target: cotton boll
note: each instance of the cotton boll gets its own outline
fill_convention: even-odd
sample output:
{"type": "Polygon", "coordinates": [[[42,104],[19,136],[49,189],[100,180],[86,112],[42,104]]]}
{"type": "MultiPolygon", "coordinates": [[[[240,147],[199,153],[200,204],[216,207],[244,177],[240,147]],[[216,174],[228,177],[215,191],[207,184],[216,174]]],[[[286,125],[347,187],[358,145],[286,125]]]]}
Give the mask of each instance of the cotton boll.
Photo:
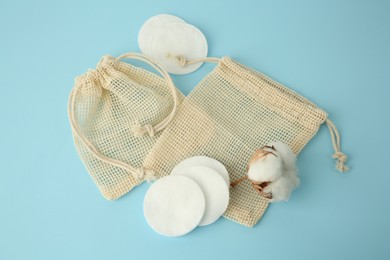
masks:
{"type": "Polygon", "coordinates": [[[249,162],[247,175],[249,180],[251,180],[254,188],[258,191],[260,195],[266,198],[269,198],[271,202],[286,201],[288,200],[292,192],[300,183],[297,173],[296,162],[296,157],[289,146],[279,141],[276,141],[268,144],[255,152],[249,162]]]}
{"type": "Polygon", "coordinates": [[[253,156],[249,164],[248,170],[247,174],[249,179],[255,182],[259,183],[273,181],[280,177],[282,175],[282,171],[283,167],[281,158],[270,153],[266,155],[262,156],[259,149],[253,156]]]}
{"type": "Polygon", "coordinates": [[[277,154],[281,157],[286,170],[291,169],[295,169],[296,167],[296,157],[294,153],[292,151],[290,147],[286,144],[280,141],[276,141],[268,144],[268,146],[274,146],[275,150],[276,148],[277,154]]]}

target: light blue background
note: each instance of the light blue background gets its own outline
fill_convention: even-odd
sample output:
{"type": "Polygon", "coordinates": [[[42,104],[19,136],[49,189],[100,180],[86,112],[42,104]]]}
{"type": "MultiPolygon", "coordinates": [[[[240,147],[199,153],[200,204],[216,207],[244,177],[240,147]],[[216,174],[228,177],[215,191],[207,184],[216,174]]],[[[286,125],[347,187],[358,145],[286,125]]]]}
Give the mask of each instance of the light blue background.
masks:
{"type": "MultiPolygon", "coordinates": [[[[389,167],[390,93],[390,1],[384,1],[171,1],[1,1],[0,6],[0,156],[0,260],[25,259],[281,259],[390,259],[390,171],[389,167]],[[328,112],[342,133],[342,148],[350,157],[351,173],[341,174],[335,171],[329,132],[324,125],[300,155],[299,162],[302,183],[289,202],[271,205],[262,220],[252,229],[222,219],[210,226],[199,228],[185,237],[173,239],[160,236],[150,229],[142,215],[142,204],[148,183],[136,188],[129,194],[114,202],[104,200],[88,175],[74,148],[66,111],[67,98],[73,84],[74,77],[93,67],[104,54],[118,55],[130,51],[137,51],[137,31],[148,17],[162,13],[172,13],[199,27],[208,38],[210,56],[229,55],[239,61],[265,73],[307,97],[328,112]]],[[[186,94],[213,68],[210,64],[191,75],[174,77],[177,86],[186,94]]]]}

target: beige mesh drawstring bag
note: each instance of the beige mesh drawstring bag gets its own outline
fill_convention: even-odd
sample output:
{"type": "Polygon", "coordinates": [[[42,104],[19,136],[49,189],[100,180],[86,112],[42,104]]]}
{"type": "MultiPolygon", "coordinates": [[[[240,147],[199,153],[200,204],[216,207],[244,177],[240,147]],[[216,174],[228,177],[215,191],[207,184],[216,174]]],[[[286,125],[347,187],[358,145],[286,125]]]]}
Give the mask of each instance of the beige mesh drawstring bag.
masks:
{"type": "Polygon", "coordinates": [[[68,111],[76,148],[89,173],[105,198],[110,199],[115,199],[125,194],[135,186],[146,180],[154,179],[153,172],[148,171],[143,168],[143,162],[144,158],[153,146],[165,127],[169,124],[176,114],[176,108],[183,98],[182,94],[176,89],[168,73],[158,65],[143,55],[134,53],[127,53],[116,59],[110,56],[104,56],[100,61],[95,70],[91,70],[76,78],[74,87],[70,95],[68,106],[68,111]],[[161,73],[162,77],[148,71],[120,61],[125,58],[130,58],[144,61],[161,73]]]}
{"type": "MultiPolygon", "coordinates": [[[[327,113],[308,100],[293,91],[262,74],[244,66],[225,56],[218,63],[214,70],[205,77],[184,100],[178,109],[176,116],[157,141],[155,145],[145,159],[144,167],[160,177],[169,174],[175,165],[185,158],[198,155],[204,155],[217,159],[225,165],[232,181],[240,178],[246,174],[247,163],[255,150],[269,142],[279,140],[289,145],[297,155],[316,133],[321,125],[326,122],[330,130],[335,152],[334,157],[337,161],[337,169],[344,171],[348,170],[345,164],[347,158],[340,150],[340,138],[336,127],[327,117],[327,113]]],[[[239,223],[250,227],[256,224],[267,208],[269,200],[260,196],[252,187],[249,182],[244,182],[231,189],[230,204],[224,216],[239,223]]],[[[178,57],[180,64],[185,65],[185,59],[178,57]]],[[[207,61],[216,61],[214,58],[207,61]]]]}

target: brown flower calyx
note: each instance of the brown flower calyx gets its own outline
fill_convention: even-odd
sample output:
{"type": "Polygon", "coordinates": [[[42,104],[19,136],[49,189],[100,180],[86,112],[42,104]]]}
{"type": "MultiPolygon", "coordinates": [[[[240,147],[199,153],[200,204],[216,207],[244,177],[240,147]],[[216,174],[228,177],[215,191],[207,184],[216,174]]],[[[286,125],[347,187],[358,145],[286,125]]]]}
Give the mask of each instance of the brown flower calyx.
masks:
{"type": "Polygon", "coordinates": [[[259,182],[251,181],[252,185],[253,188],[263,197],[268,199],[272,199],[273,197],[272,193],[270,191],[269,193],[262,191],[272,182],[259,182]]]}

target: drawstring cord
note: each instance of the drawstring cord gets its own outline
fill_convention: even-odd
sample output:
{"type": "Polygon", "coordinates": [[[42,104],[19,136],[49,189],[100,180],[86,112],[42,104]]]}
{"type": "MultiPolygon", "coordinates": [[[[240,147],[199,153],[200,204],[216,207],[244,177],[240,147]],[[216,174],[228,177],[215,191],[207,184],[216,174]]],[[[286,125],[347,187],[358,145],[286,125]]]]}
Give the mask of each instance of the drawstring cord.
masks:
{"type": "Polygon", "coordinates": [[[349,166],[346,165],[347,160],[348,158],[349,157],[342,152],[341,151],[340,136],[337,128],[334,124],[330,119],[326,119],[326,123],[329,129],[330,134],[332,140],[333,148],[335,152],[332,156],[333,158],[337,160],[336,163],[336,169],[340,171],[341,172],[346,172],[349,170],[349,166]]]}

